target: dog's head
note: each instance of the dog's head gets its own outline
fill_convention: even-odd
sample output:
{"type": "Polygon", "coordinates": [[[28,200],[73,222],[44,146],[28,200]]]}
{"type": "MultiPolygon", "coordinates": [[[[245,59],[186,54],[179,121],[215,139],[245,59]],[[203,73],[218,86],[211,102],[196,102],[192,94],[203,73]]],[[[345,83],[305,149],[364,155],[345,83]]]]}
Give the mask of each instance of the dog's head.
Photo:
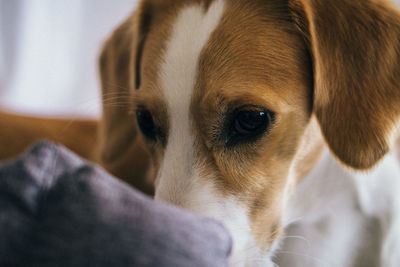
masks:
{"type": "Polygon", "coordinates": [[[140,2],[138,10],[120,26],[106,44],[101,59],[104,100],[103,142],[102,157],[105,162],[121,158],[125,164],[144,159],[128,157],[133,145],[149,151],[156,175],[154,182],[156,198],[219,219],[231,230],[234,240],[234,261],[241,264],[266,255],[282,230],[281,222],[286,200],[293,186],[311,167],[318,157],[321,146],[320,131],[331,150],[342,163],[355,169],[366,169],[375,165],[389,150],[400,113],[400,14],[387,2],[374,0],[149,0],[140,2]],[[108,95],[119,97],[124,105],[107,105],[108,95]],[[314,116],[321,130],[314,123],[314,116]]]}

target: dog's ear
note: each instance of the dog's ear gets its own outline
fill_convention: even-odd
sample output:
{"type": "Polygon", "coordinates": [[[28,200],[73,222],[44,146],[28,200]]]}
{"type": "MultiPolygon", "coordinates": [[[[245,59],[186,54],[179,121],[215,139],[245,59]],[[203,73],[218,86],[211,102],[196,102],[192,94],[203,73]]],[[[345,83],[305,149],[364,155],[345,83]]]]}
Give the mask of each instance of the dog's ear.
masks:
{"type": "Polygon", "coordinates": [[[98,160],[106,169],[118,177],[123,179],[142,190],[148,193],[151,191],[145,181],[148,177],[151,164],[149,156],[138,133],[135,116],[132,114],[130,102],[132,90],[140,86],[140,64],[142,49],[145,42],[147,32],[150,26],[150,13],[149,6],[142,2],[136,11],[119,26],[105,43],[99,62],[102,90],[103,111],[99,134],[100,142],[98,154],[98,160]]]}
{"type": "Polygon", "coordinates": [[[296,22],[308,45],[313,59],[314,75],[314,111],[317,117],[326,140],[334,154],[345,164],[356,169],[366,169],[374,166],[388,151],[394,140],[394,132],[398,126],[400,115],[400,13],[388,1],[372,0],[289,0],[290,6],[296,22]]]}

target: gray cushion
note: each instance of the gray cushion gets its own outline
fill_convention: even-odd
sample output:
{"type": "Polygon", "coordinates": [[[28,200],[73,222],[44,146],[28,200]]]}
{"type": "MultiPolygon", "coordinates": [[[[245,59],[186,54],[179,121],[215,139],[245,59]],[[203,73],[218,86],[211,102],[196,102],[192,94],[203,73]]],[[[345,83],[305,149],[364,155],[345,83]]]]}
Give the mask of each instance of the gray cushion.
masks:
{"type": "Polygon", "coordinates": [[[45,142],[40,142],[16,160],[0,164],[0,266],[67,266],[82,267],[94,266],[98,267],[107,266],[183,266],[228,266],[227,259],[231,249],[231,239],[224,227],[216,221],[198,216],[168,205],[156,202],[114,178],[98,167],[81,159],[63,147],[45,142]]]}

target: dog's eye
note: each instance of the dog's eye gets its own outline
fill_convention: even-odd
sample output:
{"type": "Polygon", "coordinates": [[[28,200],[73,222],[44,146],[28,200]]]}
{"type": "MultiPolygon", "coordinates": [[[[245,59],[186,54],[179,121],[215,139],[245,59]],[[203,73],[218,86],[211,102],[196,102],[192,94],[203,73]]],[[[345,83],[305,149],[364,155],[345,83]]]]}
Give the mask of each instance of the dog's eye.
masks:
{"type": "Polygon", "coordinates": [[[246,108],[242,108],[235,111],[228,125],[227,133],[226,138],[226,144],[230,146],[242,142],[249,141],[257,137],[266,131],[273,119],[274,114],[266,109],[262,108],[254,107],[248,107],[246,108]]]}
{"type": "Polygon", "coordinates": [[[156,130],[154,122],[151,113],[147,110],[138,110],[136,113],[137,120],[139,127],[142,132],[147,138],[151,140],[155,140],[156,138],[156,130]]]}

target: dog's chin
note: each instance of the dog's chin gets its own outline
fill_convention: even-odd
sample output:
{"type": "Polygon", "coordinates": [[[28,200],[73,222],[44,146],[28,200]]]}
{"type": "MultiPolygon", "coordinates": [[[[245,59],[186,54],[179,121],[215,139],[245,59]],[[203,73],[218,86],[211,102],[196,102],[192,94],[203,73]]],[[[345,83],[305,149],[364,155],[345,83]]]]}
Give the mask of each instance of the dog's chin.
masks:
{"type": "Polygon", "coordinates": [[[276,267],[277,265],[273,260],[274,252],[279,248],[280,240],[279,238],[274,241],[271,247],[266,251],[262,251],[256,246],[245,246],[238,250],[234,250],[229,259],[229,266],[234,267],[276,267]]]}
{"type": "Polygon", "coordinates": [[[234,267],[275,267],[276,265],[272,260],[270,254],[271,253],[262,253],[258,248],[252,247],[250,247],[246,249],[241,251],[234,251],[230,257],[229,260],[229,266],[234,267]]]}

